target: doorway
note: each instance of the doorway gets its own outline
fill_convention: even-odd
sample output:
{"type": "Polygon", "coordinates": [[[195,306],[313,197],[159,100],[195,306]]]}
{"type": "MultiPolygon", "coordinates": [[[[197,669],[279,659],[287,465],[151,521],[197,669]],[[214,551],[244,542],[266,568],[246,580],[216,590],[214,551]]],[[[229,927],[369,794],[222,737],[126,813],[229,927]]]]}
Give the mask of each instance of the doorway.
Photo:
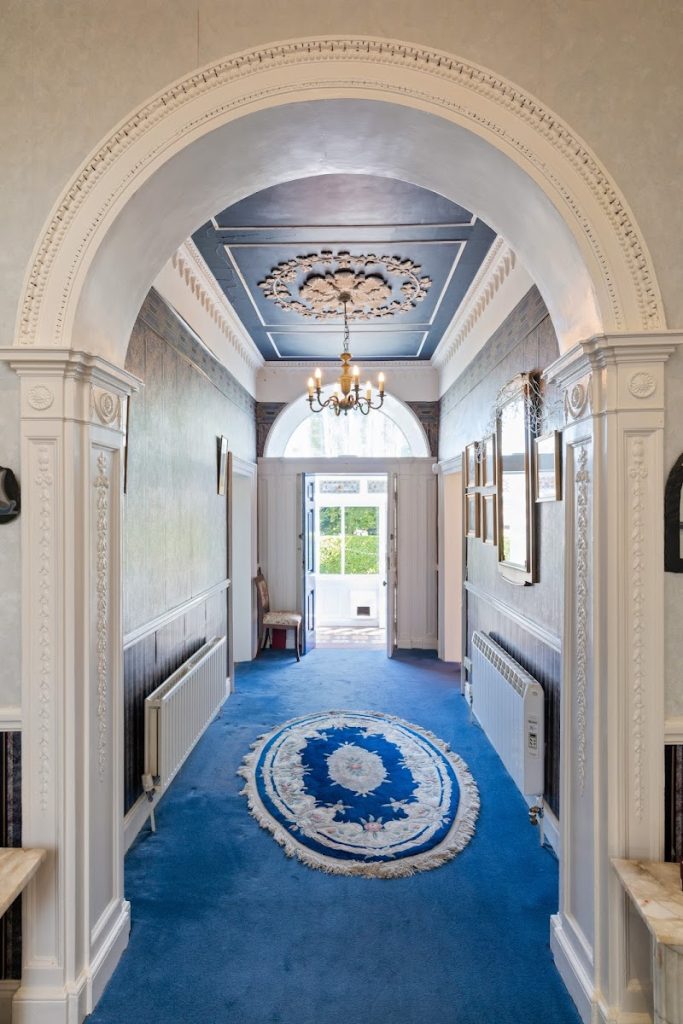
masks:
{"type": "Polygon", "coordinates": [[[316,645],[325,647],[386,648],[387,608],[386,564],[387,552],[387,503],[388,481],[385,473],[375,475],[345,474],[321,474],[315,476],[315,531],[316,645]]]}

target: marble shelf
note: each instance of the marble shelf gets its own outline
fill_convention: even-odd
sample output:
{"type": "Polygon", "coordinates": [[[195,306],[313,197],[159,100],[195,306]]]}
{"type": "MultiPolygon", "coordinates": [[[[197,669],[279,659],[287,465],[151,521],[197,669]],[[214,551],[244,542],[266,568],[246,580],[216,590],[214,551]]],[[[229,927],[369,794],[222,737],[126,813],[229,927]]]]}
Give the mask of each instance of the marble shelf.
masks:
{"type": "Polygon", "coordinates": [[[46,850],[40,849],[0,848],[0,916],[5,913],[36,872],[46,855],[46,850]]]}
{"type": "Polygon", "coordinates": [[[626,892],[651,933],[654,1007],[656,1024],[683,1024],[683,895],[679,865],[661,862],[619,859],[614,858],[612,864],[626,892]]]}

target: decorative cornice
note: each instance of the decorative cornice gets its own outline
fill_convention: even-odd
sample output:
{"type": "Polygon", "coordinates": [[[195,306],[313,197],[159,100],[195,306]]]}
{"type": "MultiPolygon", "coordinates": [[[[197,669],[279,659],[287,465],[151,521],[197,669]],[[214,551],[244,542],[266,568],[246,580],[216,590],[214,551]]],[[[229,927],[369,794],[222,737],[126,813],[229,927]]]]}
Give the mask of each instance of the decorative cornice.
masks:
{"type": "Polygon", "coordinates": [[[622,363],[640,364],[650,362],[665,362],[674,351],[677,345],[683,344],[683,333],[674,330],[668,331],[655,331],[646,335],[630,333],[599,335],[580,342],[553,362],[543,373],[543,379],[555,382],[559,387],[567,387],[594,370],[601,370],[607,366],[622,363]]]}
{"type": "Polygon", "coordinates": [[[252,372],[257,371],[265,361],[252,339],[239,321],[208,266],[192,241],[188,239],[174,254],[171,259],[172,266],[194,298],[214,322],[221,333],[238,356],[252,372]]]}
{"type": "MultiPolygon", "coordinates": [[[[126,120],[90,155],[61,198],[36,249],[25,285],[16,333],[18,345],[35,345],[40,309],[52,265],[71,223],[98,182],[133,144],[195,100],[229,84],[269,70],[308,64],[314,69],[324,62],[375,64],[419,71],[428,78],[447,80],[510,114],[556,150],[590,191],[614,233],[631,277],[643,329],[654,329],[664,324],[663,308],[648,250],[624,199],[591,149],[555,114],[528,92],[483,68],[447,54],[388,39],[337,37],[297,40],[244,52],[198,70],[160,93],[126,120]]],[[[461,103],[402,84],[391,87],[395,93],[446,107],[504,141],[552,185],[576,219],[599,264],[617,327],[623,326],[623,313],[610,264],[591,224],[567,186],[530,146],[524,130],[511,133],[501,121],[461,103]]],[[[54,330],[55,344],[61,344],[67,304],[84,249],[135,176],[169,146],[169,135],[162,132],[145,156],[121,176],[98,209],[72,257],[70,270],[65,276],[54,330]]],[[[172,142],[215,121],[217,113],[291,91],[291,83],[280,82],[204,112],[189,120],[175,117],[172,142]]],[[[377,82],[367,78],[299,82],[299,91],[337,86],[377,87],[377,82]]]]}
{"type": "Polygon", "coordinates": [[[474,328],[516,265],[516,255],[502,237],[498,236],[494,241],[435,352],[430,362],[442,370],[454,357],[474,328]]]}

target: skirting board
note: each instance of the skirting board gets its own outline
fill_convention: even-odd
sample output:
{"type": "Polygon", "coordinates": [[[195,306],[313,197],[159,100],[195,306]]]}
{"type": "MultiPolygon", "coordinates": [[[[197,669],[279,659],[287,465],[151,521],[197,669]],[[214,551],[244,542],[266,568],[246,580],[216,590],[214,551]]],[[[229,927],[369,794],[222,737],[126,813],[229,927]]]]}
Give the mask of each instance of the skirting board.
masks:
{"type": "Polygon", "coordinates": [[[17,980],[0,980],[0,1024],[11,1024],[12,1018],[12,1000],[21,983],[17,980]]]}
{"type": "Polygon", "coordinates": [[[572,949],[562,925],[561,917],[557,914],[550,918],[550,946],[557,969],[579,1013],[584,1024],[595,1024],[592,1012],[594,987],[583,966],[572,949]]]}
{"type": "Polygon", "coordinates": [[[543,825],[545,838],[559,859],[560,843],[560,825],[556,816],[544,801],[544,808],[543,825]]]}

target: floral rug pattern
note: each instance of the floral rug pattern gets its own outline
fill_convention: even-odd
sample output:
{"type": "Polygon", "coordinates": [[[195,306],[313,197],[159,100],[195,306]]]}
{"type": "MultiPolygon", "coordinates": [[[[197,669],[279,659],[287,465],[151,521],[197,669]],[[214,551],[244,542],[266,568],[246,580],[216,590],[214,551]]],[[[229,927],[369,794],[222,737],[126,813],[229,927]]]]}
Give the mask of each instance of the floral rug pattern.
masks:
{"type": "Polygon", "coordinates": [[[435,736],[410,723],[376,712],[329,711],[312,714],[286,722],[257,740],[239,772],[246,780],[244,791],[252,814],[274,837],[289,856],[296,856],[309,866],[331,873],[377,877],[402,877],[433,868],[451,859],[466,846],[474,832],[479,805],[477,786],[463,761],[435,736]]]}

